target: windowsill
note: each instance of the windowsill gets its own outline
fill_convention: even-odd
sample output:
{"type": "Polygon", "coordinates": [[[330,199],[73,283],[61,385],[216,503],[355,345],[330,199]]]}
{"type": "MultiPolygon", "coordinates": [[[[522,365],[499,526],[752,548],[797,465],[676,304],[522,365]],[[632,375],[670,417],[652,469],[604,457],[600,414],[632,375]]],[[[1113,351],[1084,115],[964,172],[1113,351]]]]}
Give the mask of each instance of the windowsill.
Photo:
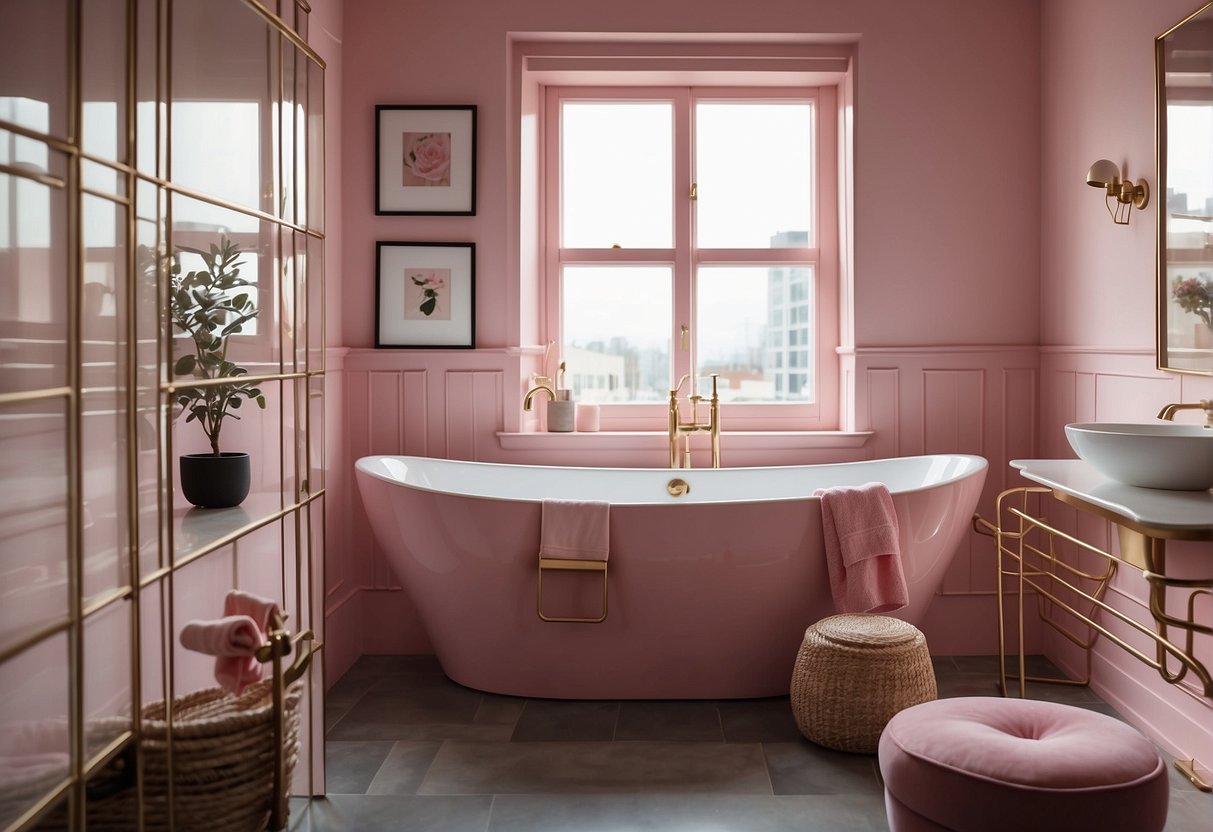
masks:
{"type": "MultiPolygon", "coordinates": [[[[534,450],[579,449],[614,450],[659,450],[667,447],[668,435],[665,431],[600,431],[596,432],[498,432],[497,437],[504,450],[534,450]]],[[[725,431],[721,436],[722,449],[730,450],[829,449],[854,449],[863,447],[876,432],[870,431],[725,431]]],[[[702,441],[706,436],[696,437],[702,441]]]]}

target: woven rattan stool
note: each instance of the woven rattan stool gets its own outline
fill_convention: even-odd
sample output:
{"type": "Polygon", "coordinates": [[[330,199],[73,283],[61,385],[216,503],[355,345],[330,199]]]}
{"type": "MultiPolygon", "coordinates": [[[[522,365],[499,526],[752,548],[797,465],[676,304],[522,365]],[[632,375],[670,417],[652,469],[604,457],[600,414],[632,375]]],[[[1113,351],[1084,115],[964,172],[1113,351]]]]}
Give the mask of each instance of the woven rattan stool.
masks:
{"type": "Polygon", "coordinates": [[[791,705],[799,729],[807,739],[826,747],[849,752],[875,753],[886,722],[904,708],[937,698],[936,683],[925,638],[916,627],[898,619],[876,614],[844,614],[827,617],[807,629],[797,656],[791,682],[791,705]]]}

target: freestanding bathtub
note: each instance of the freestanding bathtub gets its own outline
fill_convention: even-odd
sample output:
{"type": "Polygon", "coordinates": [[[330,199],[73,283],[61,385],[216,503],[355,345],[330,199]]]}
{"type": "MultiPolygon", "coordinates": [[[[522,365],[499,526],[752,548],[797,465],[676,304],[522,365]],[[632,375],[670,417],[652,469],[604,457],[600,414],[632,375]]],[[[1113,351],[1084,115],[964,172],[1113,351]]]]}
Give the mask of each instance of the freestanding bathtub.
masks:
{"type": "MultiPolygon", "coordinates": [[[[456,682],[484,691],[521,696],[582,699],[762,697],[787,694],[794,660],[806,627],[833,612],[823,548],[819,499],[809,496],[818,488],[880,481],[890,488],[899,520],[900,544],[911,604],[894,615],[914,623],[922,618],[961,539],[966,535],[987,471],[985,458],[963,455],[934,455],[827,465],[694,470],[569,468],[494,464],[399,456],[368,456],[357,461],[357,480],[374,535],[419,611],[445,673],[456,682]],[[538,558],[542,499],[609,501],[608,615],[601,624],[546,622],[537,617],[538,558]],[[676,477],[690,484],[690,492],[675,498],[666,487],[676,477]]],[[[603,601],[603,572],[543,572],[544,613],[549,617],[598,617],[603,601]]]]}

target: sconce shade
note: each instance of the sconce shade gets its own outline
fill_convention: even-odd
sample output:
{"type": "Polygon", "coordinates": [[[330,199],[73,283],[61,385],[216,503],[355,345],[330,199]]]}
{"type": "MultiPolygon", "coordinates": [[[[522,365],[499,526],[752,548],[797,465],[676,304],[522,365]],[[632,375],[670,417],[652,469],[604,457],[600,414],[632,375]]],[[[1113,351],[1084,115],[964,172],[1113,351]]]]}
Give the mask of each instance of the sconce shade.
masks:
{"type": "Polygon", "coordinates": [[[1113,162],[1106,159],[1101,159],[1092,164],[1087,173],[1086,180],[1087,184],[1094,187],[1105,187],[1119,182],[1120,168],[1113,162]]]}

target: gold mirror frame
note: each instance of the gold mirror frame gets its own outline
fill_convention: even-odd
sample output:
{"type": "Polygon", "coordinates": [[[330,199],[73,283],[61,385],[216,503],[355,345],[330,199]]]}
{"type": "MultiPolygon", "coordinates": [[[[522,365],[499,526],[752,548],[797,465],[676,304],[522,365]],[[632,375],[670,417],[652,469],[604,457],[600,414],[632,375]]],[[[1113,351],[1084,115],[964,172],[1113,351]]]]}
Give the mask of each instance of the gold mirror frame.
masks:
{"type": "Polygon", "coordinates": [[[1162,370],[1213,376],[1213,163],[1213,2],[1208,2],[1155,40],[1156,109],[1158,180],[1157,299],[1157,367],[1162,370]],[[1198,124],[1199,110],[1208,110],[1206,124],[1198,124]],[[1180,108],[1191,108],[1196,119],[1183,117],[1180,108]]]}

